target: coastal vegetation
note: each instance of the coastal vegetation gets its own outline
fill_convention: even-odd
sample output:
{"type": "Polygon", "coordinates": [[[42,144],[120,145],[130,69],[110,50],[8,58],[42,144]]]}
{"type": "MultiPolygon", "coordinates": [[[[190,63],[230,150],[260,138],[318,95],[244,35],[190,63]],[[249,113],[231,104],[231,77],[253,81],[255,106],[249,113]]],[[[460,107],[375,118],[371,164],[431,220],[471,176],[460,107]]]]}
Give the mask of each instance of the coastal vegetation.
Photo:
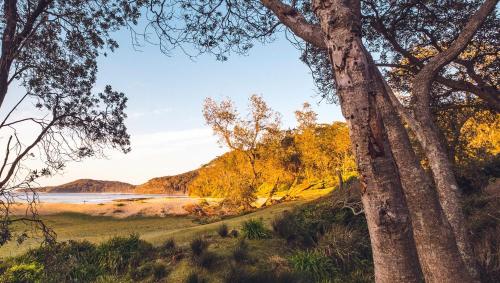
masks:
{"type": "MultiPolygon", "coordinates": [[[[216,0],[134,1],[94,0],[8,0],[1,2],[0,103],[0,148],[0,251],[9,253],[0,263],[0,282],[312,282],[498,282],[500,277],[499,198],[500,155],[499,42],[498,0],[377,1],[373,0],[251,1],[216,0]],[[36,180],[62,172],[67,163],[104,155],[111,148],[127,154],[132,148],[126,123],[127,95],[105,84],[97,84],[98,59],[119,47],[112,35],[122,29],[129,30],[135,47],[148,42],[169,55],[177,48],[190,57],[207,53],[224,62],[233,54],[247,54],[256,43],[268,43],[283,35],[301,52],[300,60],[308,66],[322,99],[339,104],[346,122],[318,124],[309,104],[296,112],[297,128],[283,130],[280,116],[258,95],[250,95],[247,113],[239,113],[231,99],[205,99],[202,112],[206,122],[228,151],[200,169],[177,176],[155,178],[143,186],[135,187],[120,183],[81,181],[77,191],[132,190],[186,194],[207,198],[184,208],[189,214],[178,218],[162,210],[163,217],[132,217],[121,219],[74,214],[39,215],[36,194],[36,180]],[[19,191],[26,197],[20,213],[15,213],[19,191]]],[[[124,215],[132,205],[122,203],[108,205],[112,215],[124,215]]]]}
{"type": "MultiPolygon", "coordinates": [[[[353,208],[360,199],[358,181],[350,181],[343,190],[337,189],[326,196],[313,200],[290,201],[266,207],[244,215],[230,217],[208,224],[198,224],[194,216],[168,217],[142,217],[119,219],[108,217],[96,217],[77,214],[63,214],[46,217],[46,221],[59,233],[59,244],[41,247],[33,242],[28,252],[24,244],[21,251],[16,245],[7,246],[7,252],[10,256],[2,259],[0,282],[206,282],[326,282],[373,282],[374,274],[370,242],[364,215],[353,208]],[[220,230],[239,230],[234,236],[220,230]]],[[[467,196],[466,209],[471,230],[474,234],[473,243],[483,282],[494,282],[500,275],[500,259],[497,248],[500,225],[490,215],[498,215],[498,192],[489,188],[467,196]]]]}

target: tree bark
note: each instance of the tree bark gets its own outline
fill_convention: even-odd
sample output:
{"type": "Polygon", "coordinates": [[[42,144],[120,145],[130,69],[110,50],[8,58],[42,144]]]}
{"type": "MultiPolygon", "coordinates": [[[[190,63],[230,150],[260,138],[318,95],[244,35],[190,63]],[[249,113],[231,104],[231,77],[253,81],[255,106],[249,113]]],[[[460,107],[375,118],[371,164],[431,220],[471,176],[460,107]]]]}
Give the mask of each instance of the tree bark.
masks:
{"type": "Polygon", "coordinates": [[[9,0],[4,2],[4,11],[3,9],[4,17],[5,27],[3,31],[2,42],[2,46],[0,56],[0,107],[2,105],[8,90],[8,86],[9,74],[13,59],[12,56],[16,30],[17,20],[17,0],[9,0]]]}
{"type": "Polygon", "coordinates": [[[430,93],[432,84],[441,69],[448,64],[460,54],[467,46],[477,31],[484,22],[488,16],[495,8],[499,0],[485,0],[478,10],[472,15],[467,23],[458,36],[447,49],[441,52],[429,60],[415,77],[412,87],[412,93],[416,101],[416,106],[414,110],[416,122],[412,128],[423,148],[434,178],[443,210],[454,231],[459,250],[468,270],[473,277],[478,278],[476,266],[468,238],[468,232],[465,223],[465,217],[462,209],[461,200],[461,195],[455,177],[453,167],[446,150],[440,139],[439,131],[434,122],[432,114],[430,110],[430,93]]]}
{"type": "Polygon", "coordinates": [[[406,131],[391,102],[388,94],[390,90],[379,71],[371,59],[374,79],[377,83],[377,105],[380,109],[385,128],[386,128],[393,155],[395,159],[403,186],[404,195],[410,212],[415,242],[419,259],[426,282],[471,282],[472,280],[462,260],[460,260],[460,255],[453,230],[445,215],[443,214],[435,188],[429,176],[423,169],[413,149],[406,131]]]}
{"type": "Polygon", "coordinates": [[[363,187],[362,192],[362,200],[369,229],[375,268],[375,278],[377,282],[420,282],[420,272],[413,239],[409,213],[403,196],[401,184],[381,117],[376,106],[375,87],[360,35],[360,20],[359,1],[347,1],[331,0],[329,1],[313,1],[314,9],[326,38],[327,50],[331,60],[336,79],[337,89],[343,114],[347,121],[349,127],[352,144],[363,187]]]}

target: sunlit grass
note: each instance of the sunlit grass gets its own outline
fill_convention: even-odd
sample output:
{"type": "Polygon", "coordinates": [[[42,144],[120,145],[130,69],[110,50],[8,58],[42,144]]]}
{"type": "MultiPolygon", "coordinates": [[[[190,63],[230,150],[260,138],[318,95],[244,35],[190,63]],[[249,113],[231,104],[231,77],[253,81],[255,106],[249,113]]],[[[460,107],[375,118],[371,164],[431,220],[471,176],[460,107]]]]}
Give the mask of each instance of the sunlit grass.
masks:
{"type": "MultiPolygon", "coordinates": [[[[73,240],[87,240],[94,243],[100,243],[114,236],[127,236],[133,233],[138,233],[142,239],[150,242],[155,245],[159,245],[168,239],[172,238],[181,244],[185,244],[197,235],[212,234],[216,234],[216,231],[220,225],[221,221],[203,225],[193,222],[194,218],[190,216],[145,217],[131,217],[122,219],[105,216],[93,216],[75,213],[64,213],[42,217],[47,225],[55,230],[58,241],[73,240]]],[[[262,218],[263,222],[269,227],[272,219],[277,215],[283,211],[294,207],[306,201],[295,201],[283,203],[259,210],[251,213],[222,220],[231,229],[235,228],[240,229],[242,222],[254,218],[262,218]]],[[[0,248],[0,258],[3,258],[20,254],[24,252],[31,247],[36,247],[40,243],[32,239],[20,245],[12,242],[0,248]]],[[[17,229],[23,229],[26,227],[17,227],[17,229]]]]}

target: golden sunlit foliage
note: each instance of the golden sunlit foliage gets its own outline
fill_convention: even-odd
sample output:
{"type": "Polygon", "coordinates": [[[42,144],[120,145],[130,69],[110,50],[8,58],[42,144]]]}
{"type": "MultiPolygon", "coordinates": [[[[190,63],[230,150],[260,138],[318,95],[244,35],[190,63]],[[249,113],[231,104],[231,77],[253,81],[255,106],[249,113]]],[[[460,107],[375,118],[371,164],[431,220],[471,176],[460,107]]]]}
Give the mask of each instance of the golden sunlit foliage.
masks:
{"type": "Polygon", "coordinates": [[[305,103],[302,109],[295,113],[298,124],[297,130],[279,130],[276,118],[269,119],[265,123],[258,117],[279,117],[279,115],[270,109],[260,97],[252,96],[250,102],[251,118],[245,123],[232,121],[241,121],[231,102],[226,100],[219,104],[207,98],[204,110],[205,118],[214,131],[231,150],[200,169],[199,174],[189,185],[190,195],[220,197],[230,201],[248,203],[256,199],[257,195],[271,197],[275,192],[291,191],[295,187],[309,187],[303,185],[321,183],[325,187],[332,187],[338,183],[340,178],[345,180],[356,175],[355,163],[351,151],[347,125],[339,121],[332,124],[317,124],[316,117],[309,104],[305,103]],[[251,139],[243,146],[236,146],[234,140],[245,140],[237,136],[242,132],[246,132],[245,136],[257,137],[255,142],[251,139]],[[253,115],[257,112],[266,113],[265,115],[253,115]],[[252,103],[259,99],[258,105],[252,103]],[[246,127],[245,131],[237,130],[246,127]]]}

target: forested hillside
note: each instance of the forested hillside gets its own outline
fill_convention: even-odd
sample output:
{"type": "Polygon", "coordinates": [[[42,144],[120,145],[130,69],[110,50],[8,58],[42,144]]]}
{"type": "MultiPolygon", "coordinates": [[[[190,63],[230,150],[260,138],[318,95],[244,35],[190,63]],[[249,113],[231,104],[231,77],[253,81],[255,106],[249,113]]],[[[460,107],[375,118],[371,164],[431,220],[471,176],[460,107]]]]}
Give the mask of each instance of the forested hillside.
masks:
{"type": "Polygon", "coordinates": [[[221,138],[221,142],[232,150],[199,169],[199,174],[189,185],[190,195],[201,196],[223,197],[233,202],[252,202],[257,197],[274,197],[277,193],[281,196],[301,190],[306,190],[312,188],[331,188],[357,174],[353,156],[351,150],[347,125],[342,122],[335,122],[331,124],[317,124],[316,115],[308,103],[304,103],[303,108],[295,112],[298,127],[294,129],[283,130],[273,117],[280,115],[269,109],[261,97],[251,96],[250,101],[250,110],[252,119],[245,121],[238,117],[231,101],[223,101],[219,104],[213,101],[207,100],[205,110],[207,121],[221,138]],[[235,121],[221,121],[230,111],[234,112],[235,121]],[[222,130],[217,126],[225,123],[231,125],[222,130]],[[212,117],[207,117],[208,111],[212,117]]]}
{"type": "Polygon", "coordinates": [[[72,182],[57,186],[53,186],[40,188],[36,191],[48,193],[98,193],[113,192],[130,193],[134,192],[135,186],[130,184],[121,182],[113,181],[107,181],[87,179],[80,179],[72,182]]]}
{"type": "Polygon", "coordinates": [[[181,195],[188,195],[188,185],[198,174],[197,170],[176,175],[170,176],[159,177],[151,179],[145,183],[140,185],[136,186],[134,192],[142,194],[158,194],[181,195]]]}

